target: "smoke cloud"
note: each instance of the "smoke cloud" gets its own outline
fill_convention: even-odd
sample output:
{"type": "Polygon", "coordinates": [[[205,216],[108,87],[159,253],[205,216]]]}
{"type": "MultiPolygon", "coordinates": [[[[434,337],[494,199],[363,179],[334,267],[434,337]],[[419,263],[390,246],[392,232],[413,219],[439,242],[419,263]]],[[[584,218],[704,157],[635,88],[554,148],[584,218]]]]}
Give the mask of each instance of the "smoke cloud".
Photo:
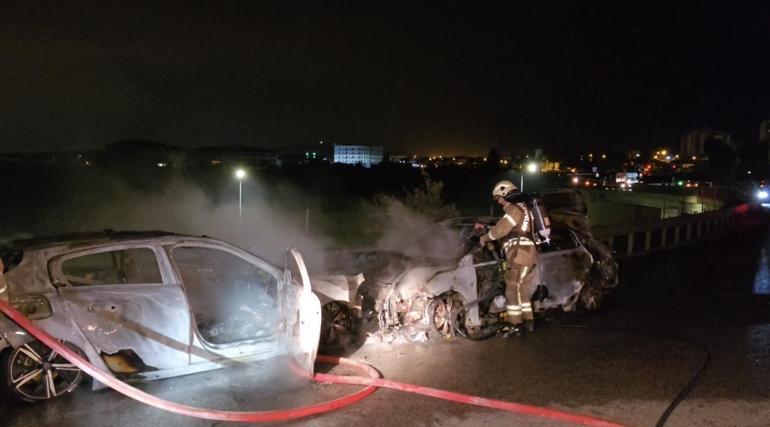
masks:
{"type": "MultiPolygon", "coordinates": [[[[144,191],[133,188],[124,181],[113,176],[101,177],[72,185],[55,194],[56,190],[44,189],[36,196],[36,202],[44,206],[18,206],[15,221],[4,224],[0,241],[78,232],[107,230],[124,231],[159,230],[190,235],[205,235],[235,244],[278,266],[283,266],[285,249],[296,246],[303,254],[307,262],[316,266],[321,264],[323,250],[329,242],[305,230],[304,217],[293,214],[282,208],[285,200],[298,198],[295,189],[285,185],[280,188],[281,197],[269,194],[256,178],[250,179],[243,198],[242,218],[239,222],[237,198],[218,203],[196,185],[176,176],[162,191],[144,191]]],[[[237,196],[237,183],[234,191],[227,189],[237,196]]]]}
{"type": "Polygon", "coordinates": [[[13,211],[15,217],[3,224],[0,232],[6,240],[86,231],[113,230],[159,230],[192,235],[205,235],[235,244],[278,266],[283,266],[286,248],[294,247],[300,250],[312,273],[328,271],[326,254],[329,249],[371,249],[398,253],[413,260],[457,258],[461,255],[463,244],[457,232],[437,225],[431,218],[417,213],[414,209],[392,197],[379,197],[372,200],[350,200],[340,195],[309,194],[296,186],[284,182],[268,181],[257,176],[250,176],[244,184],[242,218],[239,222],[237,182],[222,183],[222,188],[204,190],[190,180],[177,175],[168,180],[161,190],[147,191],[138,189],[127,180],[107,172],[87,178],[73,178],[65,176],[58,188],[50,185],[33,199],[37,205],[19,206],[13,211]],[[212,194],[229,196],[216,198],[212,194]]]}
{"type": "Polygon", "coordinates": [[[463,241],[457,232],[447,227],[441,226],[435,223],[429,218],[418,214],[396,199],[389,199],[385,205],[383,223],[383,233],[376,245],[378,249],[400,253],[410,258],[419,259],[431,258],[436,259],[445,259],[456,258],[462,255],[463,241]]]}

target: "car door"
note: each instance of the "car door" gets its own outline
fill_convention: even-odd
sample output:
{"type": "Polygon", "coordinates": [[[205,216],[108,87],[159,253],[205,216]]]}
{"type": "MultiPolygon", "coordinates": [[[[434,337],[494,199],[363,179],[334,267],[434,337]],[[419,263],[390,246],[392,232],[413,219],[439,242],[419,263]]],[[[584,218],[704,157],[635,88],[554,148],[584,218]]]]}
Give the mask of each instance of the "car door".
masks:
{"type": "Polygon", "coordinates": [[[317,348],[320,331],[320,303],[311,290],[308,275],[301,257],[296,251],[290,251],[283,272],[247,252],[220,242],[191,240],[181,242],[165,248],[187,296],[192,314],[195,337],[192,352],[192,363],[216,362],[221,359],[234,359],[244,357],[267,357],[289,353],[293,355],[301,365],[311,371],[317,348]]]}
{"type": "Polygon", "coordinates": [[[308,375],[312,375],[319,345],[321,322],[321,307],[320,300],[312,291],[309,275],[301,254],[293,248],[287,251],[287,259],[285,271],[287,295],[287,299],[290,303],[285,317],[288,326],[287,330],[290,350],[294,358],[308,375]]]}
{"type": "Polygon", "coordinates": [[[589,252],[585,249],[572,231],[563,227],[554,226],[551,231],[549,244],[539,245],[536,266],[538,279],[529,281],[527,285],[530,296],[534,294],[538,285],[546,285],[549,297],[543,302],[543,308],[549,308],[561,306],[566,310],[570,310],[577,299],[593,260],[589,252]]]}
{"type": "Polygon", "coordinates": [[[69,316],[111,370],[117,374],[131,374],[183,367],[189,364],[190,326],[189,310],[182,288],[173,281],[164,252],[158,248],[148,244],[127,245],[123,244],[76,251],[54,258],[49,264],[50,273],[69,316]]]}

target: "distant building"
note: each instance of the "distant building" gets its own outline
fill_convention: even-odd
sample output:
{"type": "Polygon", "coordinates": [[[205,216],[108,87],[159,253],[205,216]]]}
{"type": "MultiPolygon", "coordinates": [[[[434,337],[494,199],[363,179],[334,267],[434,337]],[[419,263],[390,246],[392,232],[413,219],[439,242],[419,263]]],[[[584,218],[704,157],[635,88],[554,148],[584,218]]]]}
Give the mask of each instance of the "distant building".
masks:
{"type": "Polygon", "coordinates": [[[400,154],[389,155],[389,160],[396,163],[406,163],[413,158],[412,157],[412,156],[400,154]]]}
{"type": "Polygon", "coordinates": [[[681,138],[680,156],[684,158],[690,158],[694,156],[701,157],[705,155],[706,142],[710,140],[718,141],[728,146],[733,147],[733,142],[729,133],[718,131],[714,131],[713,129],[704,127],[693,130],[685,136],[681,138]]]}
{"type": "Polygon", "coordinates": [[[680,156],[685,157],[690,157],[695,156],[700,157],[704,155],[705,151],[705,142],[713,135],[714,131],[710,128],[698,128],[688,133],[687,135],[682,137],[680,143],[680,156]]]}
{"type": "Polygon", "coordinates": [[[756,155],[760,155],[765,152],[767,153],[767,164],[764,166],[770,165],[770,118],[760,123],[759,130],[759,135],[758,144],[756,148],[757,152],[756,155]]]}
{"type": "Polygon", "coordinates": [[[56,152],[34,153],[21,152],[11,153],[0,153],[0,164],[34,164],[47,165],[70,166],[92,166],[94,157],[99,153],[93,151],[71,151],[67,152],[56,152]]]}
{"type": "Polygon", "coordinates": [[[333,145],[324,141],[306,142],[282,145],[278,154],[280,157],[282,165],[306,165],[312,163],[323,163],[327,162],[331,163],[333,159],[333,145]]]}
{"type": "Polygon", "coordinates": [[[561,169],[561,163],[557,161],[544,160],[540,169],[543,172],[559,172],[561,169]]]}
{"type": "Polygon", "coordinates": [[[229,146],[217,146],[205,147],[195,150],[195,157],[200,165],[221,166],[242,166],[259,167],[269,165],[281,165],[279,157],[276,151],[268,149],[257,147],[237,145],[229,146]]]}
{"type": "Polygon", "coordinates": [[[125,140],[106,144],[105,154],[108,166],[139,171],[148,168],[180,167],[185,160],[184,150],[180,148],[153,141],[139,140],[125,140]]]}
{"type": "Polygon", "coordinates": [[[759,142],[761,142],[770,143],[770,119],[764,121],[760,124],[759,133],[759,142]]]}
{"type": "Polygon", "coordinates": [[[359,145],[338,145],[334,144],[334,163],[353,164],[360,164],[366,167],[370,167],[383,161],[383,147],[359,145]]]}

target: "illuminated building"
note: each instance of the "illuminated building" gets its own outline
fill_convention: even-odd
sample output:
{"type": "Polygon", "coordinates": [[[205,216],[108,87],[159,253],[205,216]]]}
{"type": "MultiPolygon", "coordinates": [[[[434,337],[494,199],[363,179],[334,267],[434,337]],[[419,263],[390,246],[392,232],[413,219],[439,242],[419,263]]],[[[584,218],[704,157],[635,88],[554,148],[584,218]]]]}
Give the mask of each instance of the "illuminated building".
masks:
{"type": "Polygon", "coordinates": [[[761,142],[770,143],[770,119],[763,121],[760,125],[759,141],[761,142]]]}
{"type": "Polygon", "coordinates": [[[353,164],[359,164],[359,163],[365,167],[370,167],[383,161],[383,147],[359,145],[338,145],[334,144],[334,163],[353,164]]]}

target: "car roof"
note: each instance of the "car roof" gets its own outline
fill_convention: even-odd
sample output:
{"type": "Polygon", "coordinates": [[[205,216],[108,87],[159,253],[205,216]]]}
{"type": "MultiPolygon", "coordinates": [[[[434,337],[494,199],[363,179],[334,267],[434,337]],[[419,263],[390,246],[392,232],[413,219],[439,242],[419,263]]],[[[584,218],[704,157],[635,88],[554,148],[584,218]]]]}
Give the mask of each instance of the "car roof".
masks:
{"type": "Polygon", "coordinates": [[[168,237],[193,237],[171,232],[155,230],[153,231],[122,231],[105,230],[97,232],[82,232],[13,240],[1,243],[0,246],[14,250],[25,250],[43,248],[64,245],[72,247],[102,243],[106,243],[168,237]]]}

